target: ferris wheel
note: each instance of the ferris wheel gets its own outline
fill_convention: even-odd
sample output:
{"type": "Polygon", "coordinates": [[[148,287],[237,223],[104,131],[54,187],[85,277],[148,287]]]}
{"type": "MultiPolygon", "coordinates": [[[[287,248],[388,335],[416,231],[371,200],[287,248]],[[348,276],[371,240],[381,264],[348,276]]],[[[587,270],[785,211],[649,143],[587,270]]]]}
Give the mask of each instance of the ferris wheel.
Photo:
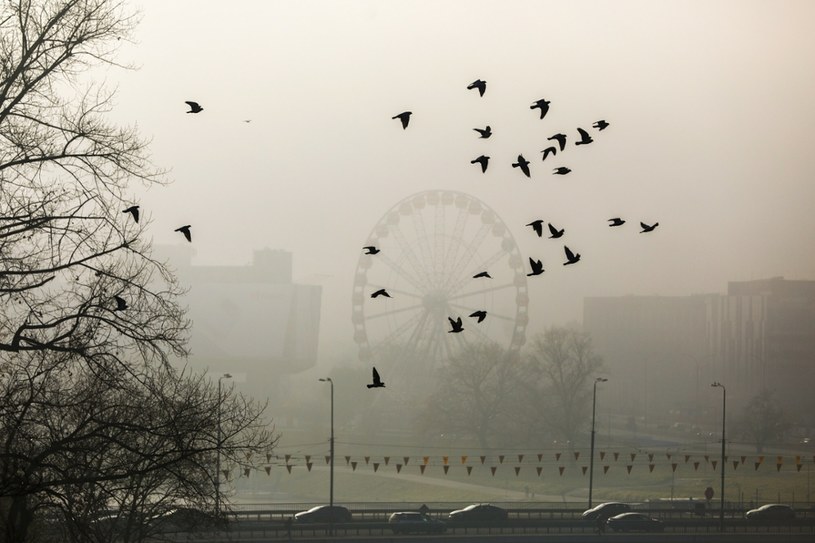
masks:
{"type": "Polygon", "coordinates": [[[382,377],[400,378],[406,371],[430,373],[467,343],[491,342],[516,351],[524,344],[528,315],[527,281],[522,257],[509,229],[492,209],[472,195],[454,191],[432,190],[415,194],[400,201],[384,214],[374,227],[364,245],[375,246],[380,252],[360,255],[354,278],[352,298],[352,323],[360,360],[388,370],[382,377]],[[464,331],[452,334],[449,319],[462,319],[464,331]],[[480,323],[469,315],[476,311],[486,311],[486,318],[480,323]],[[372,293],[384,288],[390,296],[371,297],[372,293]],[[489,276],[473,277],[485,271],[489,276]]]}

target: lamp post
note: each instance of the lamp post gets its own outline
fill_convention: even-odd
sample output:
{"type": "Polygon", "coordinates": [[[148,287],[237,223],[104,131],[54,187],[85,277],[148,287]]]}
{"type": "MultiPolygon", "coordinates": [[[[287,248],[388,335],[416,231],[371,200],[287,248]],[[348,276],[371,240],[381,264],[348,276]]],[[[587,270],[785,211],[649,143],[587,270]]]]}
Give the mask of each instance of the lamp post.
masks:
{"type": "Polygon", "coordinates": [[[218,378],[218,392],[217,415],[217,430],[216,453],[216,466],[215,489],[215,515],[217,520],[220,520],[220,453],[222,444],[221,429],[221,415],[222,393],[222,379],[229,379],[232,377],[230,373],[225,373],[218,378]]]}
{"type": "Polygon", "coordinates": [[[720,517],[720,531],[724,533],[724,512],[725,476],[726,432],[725,433],[726,428],[725,424],[726,418],[726,388],[720,382],[713,382],[710,387],[717,387],[722,389],[722,433],[721,442],[722,446],[721,451],[721,472],[720,517]]]}
{"type": "Polygon", "coordinates": [[[329,503],[331,513],[329,519],[329,535],[333,536],[333,530],[334,514],[333,507],[334,485],[334,387],[333,380],[329,377],[327,378],[319,378],[319,381],[323,382],[327,382],[331,385],[330,402],[330,480],[329,503]]]}
{"type": "Polygon", "coordinates": [[[594,453],[595,441],[595,430],[596,408],[596,402],[597,384],[600,382],[605,382],[609,380],[606,378],[599,377],[594,380],[593,391],[592,414],[591,441],[590,450],[589,488],[588,508],[592,507],[593,476],[594,453]]]}

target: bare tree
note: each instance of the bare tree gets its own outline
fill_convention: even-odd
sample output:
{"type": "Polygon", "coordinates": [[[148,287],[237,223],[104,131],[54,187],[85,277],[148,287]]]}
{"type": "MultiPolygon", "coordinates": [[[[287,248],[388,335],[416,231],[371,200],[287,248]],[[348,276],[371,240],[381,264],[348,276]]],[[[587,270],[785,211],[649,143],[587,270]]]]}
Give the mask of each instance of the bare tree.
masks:
{"type": "Polygon", "coordinates": [[[745,438],[754,444],[758,454],[762,453],[765,446],[782,438],[784,433],[790,428],[790,424],[785,413],[770,391],[765,389],[751,399],[745,407],[742,414],[737,423],[737,427],[745,438]]]}
{"type": "Polygon", "coordinates": [[[568,442],[572,448],[588,417],[591,394],[590,382],[602,366],[602,359],[594,353],[589,335],[575,327],[551,327],[542,334],[534,337],[526,356],[526,362],[530,378],[525,381],[525,392],[532,412],[544,414],[539,420],[568,442]]]}

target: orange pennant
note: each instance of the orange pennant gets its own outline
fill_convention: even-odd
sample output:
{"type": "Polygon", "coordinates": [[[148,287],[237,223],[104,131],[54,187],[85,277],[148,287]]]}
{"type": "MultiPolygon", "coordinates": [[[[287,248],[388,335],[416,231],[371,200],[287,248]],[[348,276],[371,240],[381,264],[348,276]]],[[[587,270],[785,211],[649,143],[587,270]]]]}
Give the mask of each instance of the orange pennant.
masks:
{"type": "Polygon", "coordinates": [[[461,462],[462,464],[466,464],[468,457],[469,456],[463,455],[461,457],[461,462]]]}
{"type": "Polygon", "coordinates": [[[783,464],[783,456],[777,456],[777,464],[783,464]]]}
{"type": "Polygon", "coordinates": [[[424,465],[428,465],[429,461],[429,456],[423,456],[423,463],[424,465]]]}
{"type": "Polygon", "coordinates": [[[763,463],[763,462],[765,458],[763,455],[759,455],[761,456],[758,456],[758,463],[763,463]]]}
{"type": "Polygon", "coordinates": [[[443,461],[443,465],[447,466],[449,462],[449,458],[448,456],[444,456],[442,457],[443,461]]]}

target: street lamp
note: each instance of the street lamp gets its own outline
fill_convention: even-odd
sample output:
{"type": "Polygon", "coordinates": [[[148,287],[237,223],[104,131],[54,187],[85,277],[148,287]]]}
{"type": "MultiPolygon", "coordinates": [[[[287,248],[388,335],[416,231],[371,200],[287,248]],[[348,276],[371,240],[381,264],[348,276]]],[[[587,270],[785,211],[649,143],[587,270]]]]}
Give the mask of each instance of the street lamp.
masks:
{"type": "Polygon", "coordinates": [[[595,443],[595,429],[596,407],[596,402],[597,384],[600,382],[605,382],[609,380],[606,378],[599,377],[594,380],[593,391],[592,414],[591,441],[590,452],[589,486],[588,508],[592,507],[593,476],[594,451],[595,443]]]}
{"type": "Polygon", "coordinates": [[[330,487],[329,504],[330,508],[329,527],[329,535],[333,535],[334,510],[333,509],[334,483],[334,387],[333,380],[329,377],[327,378],[319,378],[319,381],[331,383],[331,393],[330,397],[331,401],[330,406],[330,487]]]}
{"type": "Polygon", "coordinates": [[[710,387],[717,387],[722,389],[722,434],[721,441],[722,445],[721,454],[721,484],[720,507],[720,531],[724,532],[724,505],[725,483],[725,466],[726,440],[725,426],[726,416],[726,388],[720,382],[713,382],[710,387]]]}
{"type": "Polygon", "coordinates": [[[231,379],[232,377],[230,373],[225,373],[218,378],[218,393],[217,416],[217,430],[216,453],[216,466],[215,489],[215,511],[216,519],[220,521],[220,453],[222,444],[221,441],[221,423],[222,385],[221,383],[223,379],[231,379]]]}

